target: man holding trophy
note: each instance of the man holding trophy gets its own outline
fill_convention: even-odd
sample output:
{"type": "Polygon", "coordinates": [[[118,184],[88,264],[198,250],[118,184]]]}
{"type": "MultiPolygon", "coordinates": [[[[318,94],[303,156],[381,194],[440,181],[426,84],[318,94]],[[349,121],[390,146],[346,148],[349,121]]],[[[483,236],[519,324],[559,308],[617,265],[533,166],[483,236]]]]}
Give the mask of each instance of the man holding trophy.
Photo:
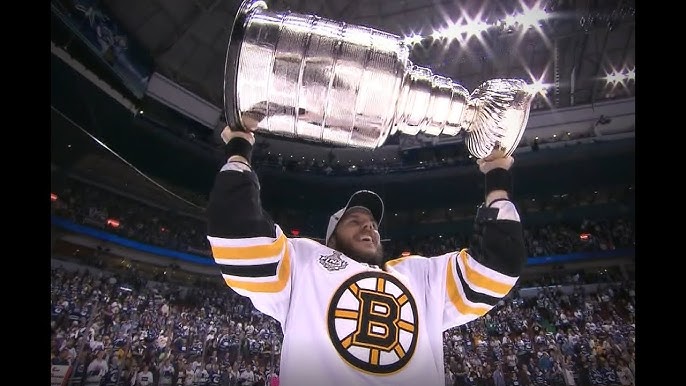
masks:
{"type": "Polygon", "coordinates": [[[444,384],[443,331],[469,322],[489,312],[514,286],[527,258],[519,215],[512,201],[511,156],[527,123],[532,95],[521,80],[499,79],[488,81],[469,95],[462,86],[411,63],[400,37],[307,15],[270,13],[262,1],[244,0],[237,9],[227,55],[224,90],[228,126],[222,131],[227,161],[217,175],[208,206],[208,237],[214,258],[228,287],[251,299],[255,308],[280,322],[285,336],[281,353],[280,380],[284,386],[359,385],[437,386],[444,384]],[[433,257],[409,256],[388,261],[383,254],[378,229],[384,214],[383,200],[372,191],[358,191],[330,217],[324,244],[305,238],[288,238],[261,208],[259,180],[250,163],[254,132],[266,132],[305,140],[368,148],[378,147],[397,130],[407,134],[425,133],[451,135],[466,132],[466,144],[485,177],[484,202],[476,214],[478,245],[433,257]]]}

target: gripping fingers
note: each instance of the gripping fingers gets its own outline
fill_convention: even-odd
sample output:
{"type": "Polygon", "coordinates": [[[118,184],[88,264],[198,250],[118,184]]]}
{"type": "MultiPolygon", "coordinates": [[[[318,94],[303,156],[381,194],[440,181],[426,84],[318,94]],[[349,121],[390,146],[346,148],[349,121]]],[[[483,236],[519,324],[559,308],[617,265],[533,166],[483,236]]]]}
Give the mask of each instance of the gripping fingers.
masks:
{"type": "Polygon", "coordinates": [[[249,143],[254,145],[255,141],[255,137],[252,132],[236,131],[232,131],[229,126],[226,126],[221,133],[221,137],[224,143],[228,143],[232,138],[239,137],[246,139],[249,143]]]}
{"type": "Polygon", "coordinates": [[[477,164],[481,172],[485,174],[491,170],[498,168],[502,168],[508,171],[513,164],[514,158],[510,156],[507,157],[494,159],[492,160],[481,159],[477,160],[477,164]]]}

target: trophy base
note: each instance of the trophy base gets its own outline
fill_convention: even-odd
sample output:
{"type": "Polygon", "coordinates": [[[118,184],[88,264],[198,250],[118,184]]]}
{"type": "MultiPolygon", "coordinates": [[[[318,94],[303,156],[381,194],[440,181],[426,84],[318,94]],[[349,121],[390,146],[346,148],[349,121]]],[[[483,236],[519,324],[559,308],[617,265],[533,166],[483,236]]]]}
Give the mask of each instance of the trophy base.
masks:
{"type": "Polygon", "coordinates": [[[529,116],[531,102],[534,96],[530,88],[523,80],[515,79],[494,79],[484,83],[473,92],[471,96],[469,111],[473,111],[473,116],[468,119],[469,125],[466,129],[466,137],[465,142],[469,151],[475,158],[482,159],[488,157],[495,153],[502,153],[503,157],[510,156],[516,149],[526,128],[529,116]]]}

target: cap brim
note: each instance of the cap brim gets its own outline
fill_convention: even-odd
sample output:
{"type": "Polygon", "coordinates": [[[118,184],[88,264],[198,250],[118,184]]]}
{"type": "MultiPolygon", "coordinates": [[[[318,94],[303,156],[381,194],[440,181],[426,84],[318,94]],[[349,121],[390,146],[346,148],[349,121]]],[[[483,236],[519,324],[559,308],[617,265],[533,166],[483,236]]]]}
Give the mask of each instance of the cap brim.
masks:
{"type": "Polygon", "coordinates": [[[367,190],[362,190],[353,194],[346,205],[346,211],[350,208],[360,206],[368,209],[378,224],[380,224],[382,220],[384,212],[384,205],[382,199],[374,192],[367,190]]]}

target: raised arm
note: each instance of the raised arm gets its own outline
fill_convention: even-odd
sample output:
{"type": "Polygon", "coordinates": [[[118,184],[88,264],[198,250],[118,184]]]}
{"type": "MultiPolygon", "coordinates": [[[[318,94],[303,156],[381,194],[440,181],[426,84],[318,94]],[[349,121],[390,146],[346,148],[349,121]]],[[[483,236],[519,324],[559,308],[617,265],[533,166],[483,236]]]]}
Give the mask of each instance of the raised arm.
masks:
{"type": "Polygon", "coordinates": [[[512,177],[509,169],[513,163],[513,157],[497,157],[477,161],[480,170],[485,176],[485,201],[478,210],[475,220],[475,231],[470,247],[448,257],[446,269],[446,300],[443,326],[450,327],[466,323],[485,314],[493,308],[501,298],[505,297],[516,283],[526,261],[526,252],[519,213],[511,200],[512,190],[512,177]]]}
{"type": "Polygon", "coordinates": [[[519,214],[514,204],[511,200],[513,183],[510,169],[514,161],[512,157],[499,157],[491,160],[487,158],[477,161],[480,171],[485,174],[485,198],[484,205],[477,211],[475,237],[470,245],[469,254],[480,263],[502,274],[518,278],[526,262],[526,249],[523,234],[523,230],[519,214]]]}
{"type": "Polygon", "coordinates": [[[526,254],[520,217],[511,199],[512,185],[512,178],[509,170],[513,162],[512,157],[478,160],[479,169],[484,173],[486,190],[484,204],[478,209],[475,221],[475,233],[470,248],[430,258],[410,257],[393,260],[386,264],[412,276],[422,275],[427,285],[428,296],[438,301],[430,305],[437,307],[432,311],[443,317],[438,319],[441,328],[446,329],[467,323],[485,314],[493,308],[501,298],[507,295],[516,283],[526,260],[526,254]]]}
{"type": "Polygon", "coordinates": [[[259,181],[250,164],[250,157],[255,138],[252,133],[232,132],[227,128],[221,133],[225,143],[227,162],[217,174],[210,198],[208,209],[208,239],[211,245],[213,258],[219,267],[226,284],[239,294],[250,298],[257,309],[283,323],[287,314],[291,290],[291,250],[288,240],[279,227],[274,224],[261,206],[259,181]]]}
{"type": "Polygon", "coordinates": [[[253,133],[235,132],[225,129],[221,136],[225,142],[225,153],[227,157],[227,162],[217,175],[210,196],[208,211],[208,235],[213,237],[230,238],[263,237],[276,237],[274,224],[270,217],[262,208],[260,197],[260,188],[258,178],[252,168],[250,161],[252,149],[255,139],[253,133]]]}

